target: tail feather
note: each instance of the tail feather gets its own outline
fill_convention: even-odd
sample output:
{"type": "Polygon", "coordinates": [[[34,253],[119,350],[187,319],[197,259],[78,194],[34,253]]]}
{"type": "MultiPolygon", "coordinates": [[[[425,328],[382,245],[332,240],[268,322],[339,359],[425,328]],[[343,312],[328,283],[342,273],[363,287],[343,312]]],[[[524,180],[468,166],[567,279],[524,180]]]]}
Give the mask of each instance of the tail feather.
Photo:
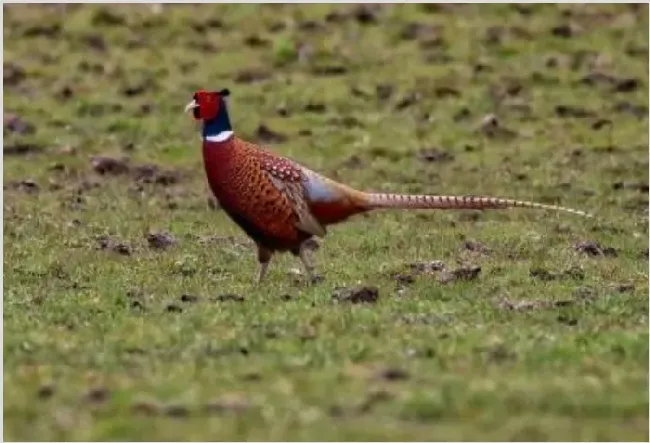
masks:
{"type": "Polygon", "coordinates": [[[566,212],[586,217],[593,218],[593,215],[582,211],[555,205],[550,205],[532,202],[484,196],[451,196],[429,195],[390,194],[380,193],[371,193],[366,195],[366,199],[368,206],[374,209],[387,208],[416,209],[474,209],[478,210],[491,209],[522,208],[532,208],[566,212]]]}

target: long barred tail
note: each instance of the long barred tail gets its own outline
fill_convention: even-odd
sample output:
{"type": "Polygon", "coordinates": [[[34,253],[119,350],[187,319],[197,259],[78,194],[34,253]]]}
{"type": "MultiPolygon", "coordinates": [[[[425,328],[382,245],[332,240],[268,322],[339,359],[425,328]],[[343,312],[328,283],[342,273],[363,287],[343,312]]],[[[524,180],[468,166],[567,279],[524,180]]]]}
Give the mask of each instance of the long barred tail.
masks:
{"type": "Polygon", "coordinates": [[[532,208],[566,212],[586,217],[593,218],[593,215],[587,213],[582,211],[564,207],[537,203],[533,202],[482,196],[451,196],[429,195],[390,194],[378,193],[370,193],[366,195],[368,205],[373,208],[430,209],[474,209],[478,210],[491,209],[522,208],[532,208]]]}

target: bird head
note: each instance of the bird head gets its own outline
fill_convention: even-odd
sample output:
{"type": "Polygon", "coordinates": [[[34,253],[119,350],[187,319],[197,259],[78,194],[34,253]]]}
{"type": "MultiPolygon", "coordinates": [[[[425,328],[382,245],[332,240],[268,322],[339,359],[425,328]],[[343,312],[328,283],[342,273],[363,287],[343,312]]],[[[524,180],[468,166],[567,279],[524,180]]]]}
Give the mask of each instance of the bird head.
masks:
{"type": "Polygon", "coordinates": [[[192,110],[195,120],[211,120],[217,116],[221,108],[225,106],[224,97],[227,97],[230,93],[228,89],[223,89],[219,91],[209,91],[201,90],[194,93],[192,101],[186,105],[185,112],[192,110]]]}

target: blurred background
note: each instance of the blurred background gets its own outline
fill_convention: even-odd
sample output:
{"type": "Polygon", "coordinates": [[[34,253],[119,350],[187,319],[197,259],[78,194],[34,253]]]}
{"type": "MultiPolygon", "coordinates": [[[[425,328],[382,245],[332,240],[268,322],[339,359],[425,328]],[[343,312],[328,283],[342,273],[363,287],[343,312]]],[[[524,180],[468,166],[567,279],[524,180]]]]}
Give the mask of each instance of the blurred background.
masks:
{"type": "Polygon", "coordinates": [[[3,33],[4,401],[5,438],[31,440],[88,439],[364,439],[647,440],[648,5],[435,4],[283,5],[227,4],[49,5],[5,4],[3,33]],[[510,211],[388,212],[355,219],[332,230],[316,257],[326,282],[316,287],[303,288],[287,270],[298,265],[290,257],[274,259],[267,287],[251,287],[255,259],[251,243],[221,211],[207,189],[200,150],[199,126],[183,109],[195,90],[230,88],[229,111],[236,134],[358,189],[396,192],[491,195],[558,204],[598,214],[612,226],[542,212],[510,211]],[[331,304],[333,289],[354,284],[376,284],[381,298],[365,309],[331,304]],[[436,260],[482,266],[470,281],[440,283],[427,269],[436,260]]]}

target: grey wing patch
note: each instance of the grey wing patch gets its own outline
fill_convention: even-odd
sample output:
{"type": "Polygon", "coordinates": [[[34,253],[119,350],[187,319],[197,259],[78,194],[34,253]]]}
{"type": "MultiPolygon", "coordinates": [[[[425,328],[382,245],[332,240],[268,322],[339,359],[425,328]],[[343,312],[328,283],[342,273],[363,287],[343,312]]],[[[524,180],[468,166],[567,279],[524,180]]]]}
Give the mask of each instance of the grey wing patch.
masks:
{"type": "Polygon", "coordinates": [[[274,186],[287,197],[292,204],[299,220],[296,223],[296,227],[303,231],[320,237],[324,237],[326,233],[326,229],[313,215],[310,210],[304,197],[304,190],[301,182],[287,182],[280,179],[271,174],[269,176],[274,186]]]}

